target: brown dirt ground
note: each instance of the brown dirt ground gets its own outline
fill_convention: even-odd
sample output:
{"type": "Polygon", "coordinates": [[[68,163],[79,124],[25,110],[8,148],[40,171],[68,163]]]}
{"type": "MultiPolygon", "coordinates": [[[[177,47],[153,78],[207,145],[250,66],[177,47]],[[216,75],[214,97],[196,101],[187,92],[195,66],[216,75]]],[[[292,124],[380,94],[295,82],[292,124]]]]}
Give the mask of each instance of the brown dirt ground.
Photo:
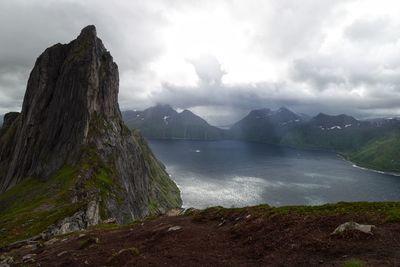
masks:
{"type": "Polygon", "coordinates": [[[10,252],[17,260],[29,253],[35,253],[35,262],[31,266],[231,266],[345,266],[346,261],[353,259],[360,260],[364,266],[400,266],[400,223],[381,223],[379,218],[372,218],[365,215],[342,215],[278,214],[263,216],[250,213],[247,209],[239,211],[223,212],[216,211],[204,212],[197,211],[189,215],[170,217],[161,217],[115,229],[94,229],[79,233],[59,238],[54,244],[35,249],[24,247],[10,252]],[[331,236],[332,231],[339,225],[348,221],[355,221],[361,223],[374,223],[377,227],[373,235],[357,233],[347,233],[341,236],[331,236]],[[181,226],[180,230],[168,231],[171,226],[181,226]],[[89,243],[98,237],[98,242],[89,243]]]}

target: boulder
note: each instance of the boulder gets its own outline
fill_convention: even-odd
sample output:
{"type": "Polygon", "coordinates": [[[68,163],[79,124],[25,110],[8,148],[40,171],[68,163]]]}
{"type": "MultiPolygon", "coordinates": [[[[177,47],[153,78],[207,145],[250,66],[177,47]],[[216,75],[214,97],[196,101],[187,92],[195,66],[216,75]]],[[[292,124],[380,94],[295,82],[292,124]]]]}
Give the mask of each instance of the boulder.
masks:
{"type": "Polygon", "coordinates": [[[369,225],[359,224],[355,222],[347,222],[338,226],[332,233],[332,235],[336,235],[344,233],[350,231],[358,231],[366,234],[373,235],[373,231],[375,227],[374,225],[369,225]]]}
{"type": "Polygon", "coordinates": [[[168,232],[173,231],[177,231],[182,229],[182,227],[180,226],[171,226],[173,227],[169,227],[167,231],[168,232]]]}

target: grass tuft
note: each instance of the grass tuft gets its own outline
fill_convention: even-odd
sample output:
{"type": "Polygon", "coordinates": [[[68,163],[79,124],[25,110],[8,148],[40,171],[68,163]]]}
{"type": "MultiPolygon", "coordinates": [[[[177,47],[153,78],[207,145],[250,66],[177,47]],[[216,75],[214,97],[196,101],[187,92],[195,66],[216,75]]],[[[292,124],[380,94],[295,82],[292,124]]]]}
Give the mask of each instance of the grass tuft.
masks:
{"type": "Polygon", "coordinates": [[[361,261],[356,259],[350,259],[346,261],[345,261],[343,265],[345,267],[363,267],[364,265],[365,264],[361,261]]]}

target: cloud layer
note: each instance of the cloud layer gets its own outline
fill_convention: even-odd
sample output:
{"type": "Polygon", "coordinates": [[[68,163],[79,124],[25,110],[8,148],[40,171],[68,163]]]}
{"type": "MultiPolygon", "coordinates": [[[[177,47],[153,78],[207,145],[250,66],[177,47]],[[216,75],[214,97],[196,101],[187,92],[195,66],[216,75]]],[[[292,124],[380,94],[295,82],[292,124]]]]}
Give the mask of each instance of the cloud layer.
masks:
{"type": "Polygon", "coordinates": [[[358,117],[389,116],[400,115],[400,18],[397,13],[400,6],[395,0],[358,0],[342,1],[320,0],[251,0],[247,1],[231,0],[184,1],[180,0],[120,1],[113,3],[103,0],[78,1],[74,0],[53,1],[47,0],[0,1],[0,33],[2,45],[0,51],[0,113],[20,109],[29,73],[37,56],[47,47],[58,42],[66,43],[75,37],[86,24],[96,24],[99,34],[119,65],[120,73],[120,104],[123,109],[144,108],[157,103],[168,103],[178,108],[189,108],[211,120],[215,124],[227,124],[254,108],[286,106],[300,112],[312,114],[320,111],[332,113],[349,113],[358,117]]]}

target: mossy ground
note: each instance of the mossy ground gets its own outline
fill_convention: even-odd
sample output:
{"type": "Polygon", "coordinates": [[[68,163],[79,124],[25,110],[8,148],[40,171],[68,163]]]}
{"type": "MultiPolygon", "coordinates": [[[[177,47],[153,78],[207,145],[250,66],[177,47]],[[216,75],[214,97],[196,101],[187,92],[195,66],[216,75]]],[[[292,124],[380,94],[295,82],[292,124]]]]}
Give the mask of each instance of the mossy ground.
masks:
{"type": "MultiPolygon", "coordinates": [[[[83,151],[83,156],[80,164],[74,167],[64,167],[54,176],[45,180],[33,177],[27,179],[12,188],[0,196],[0,247],[16,241],[32,237],[42,232],[49,226],[83,208],[90,199],[72,204],[72,197],[79,191],[92,192],[100,198],[100,218],[109,218],[107,206],[108,201],[112,198],[120,205],[124,204],[123,194],[121,193],[123,189],[117,178],[116,168],[111,164],[105,164],[99,157],[96,150],[89,147],[83,151]]],[[[150,198],[148,206],[150,216],[159,215],[165,207],[181,207],[181,202],[179,189],[169,177],[162,165],[154,156],[144,141],[139,135],[134,135],[141,148],[149,175],[154,191],[150,198]]],[[[126,134],[130,134],[129,129],[126,134]]]]}
{"type": "Polygon", "coordinates": [[[79,168],[64,167],[54,176],[47,180],[43,180],[36,178],[30,178],[25,180],[12,188],[0,196],[0,247],[16,241],[32,237],[44,231],[49,225],[53,224],[85,207],[87,203],[83,201],[72,203],[73,194],[75,193],[77,182],[83,178],[79,175],[91,168],[95,170],[94,176],[84,182],[82,189],[88,192],[95,190],[99,192],[100,200],[100,216],[107,219],[107,214],[106,201],[111,193],[118,187],[114,182],[112,173],[109,169],[103,168],[92,168],[97,166],[93,160],[94,165],[84,164],[79,168]]]}
{"type": "MultiPolygon", "coordinates": [[[[36,261],[43,266],[52,265],[79,266],[87,264],[95,266],[159,266],[163,265],[174,266],[218,266],[222,264],[236,266],[358,266],[396,266],[399,254],[397,247],[400,236],[400,219],[393,215],[399,213],[400,203],[339,203],[312,207],[296,206],[275,208],[267,205],[259,205],[254,207],[232,208],[215,207],[204,210],[189,210],[182,216],[164,216],[120,226],[116,225],[99,225],[88,230],[83,237],[78,233],[59,238],[57,245],[47,245],[37,254],[36,261]],[[336,227],[347,221],[376,225],[373,235],[350,233],[346,235],[331,235],[336,227]],[[171,226],[179,226],[178,230],[170,231],[171,226]],[[88,238],[95,242],[87,242],[88,238]],[[69,254],[62,253],[67,250],[69,254]]],[[[29,248],[21,248],[21,251],[13,251],[16,261],[28,253],[29,248]]]]}
{"type": "MultiPolygon", "coordinates": [[[[230,214],[236,214],[239,212],[250,214],[257,216],[272,216],[276,214],[290,214],[323,216],[344,215],[363,215],[378,220],[382,223],[391,222],[400,222],[400,202],[340,202],[335,204],[328,204],[317,206],[294,206],[272,207],[266,204],[259,205],[254,207],[234,208],[213,207],[200,211],[201,217],[205,214],[222,214],[226,216],[230,214]]],[[[192,213],[189,209],[188,214],[192,213]]]]}
{"type": "Polygon", "coordinates": [[[355,259],[351,259],[344,262],[344,267],[362,267],[366,265],[361,261],[356,259],[355,259]]]}
{"type": "Polygon", "coordinates": [[[37,178],[29,178],[9,190],[0,196],[0,247],[15,241],[26,239],[38,234],[43,231],[50,225],[74,213],[81,208],[82,203],[71,203],[70,199],[73,185],[76,178],[76,170],[72,168],[66,167],[60,170],[55,176],[50,179],[45,181],[37,178]]]}

